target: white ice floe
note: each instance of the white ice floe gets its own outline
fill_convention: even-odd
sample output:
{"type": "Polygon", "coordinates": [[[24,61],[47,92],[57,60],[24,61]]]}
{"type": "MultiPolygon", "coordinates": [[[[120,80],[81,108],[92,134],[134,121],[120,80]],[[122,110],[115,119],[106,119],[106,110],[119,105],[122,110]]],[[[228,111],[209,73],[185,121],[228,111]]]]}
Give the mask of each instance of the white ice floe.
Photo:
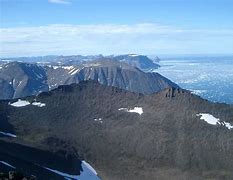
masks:
{"type": "Polygon", "coordinates": [[[34,102],[31,104],[39,107],[43,107],[47,105],[44,103],[38,102],[34,102]]]}
{"type": "Polygon", "coordinates": [[[23,100],[19,99],[17,100],[19,101],[9,104],[12,106],[17,107],[21,107],[25,106],[30,105],[30,102],[28,101],[23,100]]]}
{"type": "Polygon", "coordinates": [[[102,118],[95,118],[94,121],[98,122],[103,123],[102,118]]]}
{"type": "Polygon", "coordinates": [[[11,137],[15,137],[13,138],[17,137],[17,136],[11,133],[8,133],[0,131],[0,134],[11,137]]]}
{"type": "Polygon", "coordinates": [[[65,179],[69,179],[74,180],[72,179],[79,180],[100,180],[100,179],[97,175],[97,173],[91,165],[84,161],[83,160],[81,165],[83,170],[80,175],[73,175],[66,173],[56,170],[46,167],[43,167],[46,169],[54,173],[64,177],[65,179]]]}
{"type": "Polygon", "coordinates": [[[122,111],[137,113],[140,115],[143,114],[143,110],[142,107],[134,107],[133,109],[129,108],[120,108],[117,110],[122,111]]]}
{"type": "Polygon", "coordinates": [[[29,101],[18,99],[18,101],[10,104],[9,105],[16,107],[21,107],[29,105],[35,105],[33,106],[43,107],[47,105],[45,103],[37,102],[30,103],[29,101]]]}
{"type": "Polygon", "coordinates": [[[231,124],[223,121],[219,121],[221,120],[219,118],[215,118],[213,115],[206,113],[200,113],[196,115],[201,117],[200,118],[200,119],[205,121],[209,124],[216,125],[222,125],[228,128],[228,129],[232,129],[233,127],[231,124]]]}
{"type": "Polygon", "coordinates": [[[12,168],[15,169],[15,167],[4,161],[0,161],[0,163],[12,168]]]}
{"type": "Polygon", "coordinates": [[[192,94],[199,95],[199,96],[205,93],[207,93],[207,90],[197,90],[193,89],[189,89],[187,90],[191,91],[192,94]]]}

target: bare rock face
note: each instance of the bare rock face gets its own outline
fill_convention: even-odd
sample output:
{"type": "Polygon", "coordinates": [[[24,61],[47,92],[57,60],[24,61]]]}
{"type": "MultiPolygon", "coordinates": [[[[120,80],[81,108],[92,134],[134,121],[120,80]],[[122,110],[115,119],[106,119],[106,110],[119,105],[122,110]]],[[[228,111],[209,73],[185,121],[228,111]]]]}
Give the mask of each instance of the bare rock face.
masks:
{"type": "Polygon", "coordinates": [[[178,85],[177,85],[164,77],[157,73],[146,73],[135,67],[127,65],[128,64],[110,60],[101,60],[97,61],[84,63],[78,67],[80,68],[74,76],[72,76],[66,80],[66,84],[77,83],[84,80],[94,80],[104,85],[117,87],[123,89],[133,92],[141,93],[146,94],[150,94],[161,90],[170,87],[174,87],[178,88],[178,85]]]}
{"type": "Polygon", "coordinates": [[[16,62],[14,62],[10,63],[4,64],[0,70],[0,99],[9,99],[13,98],[24,97],[30,95],[35,95],[39,93],[44,91],[48,91],[47,79],[46,72],[44,68],[36,65],[37,64],[32,64],[16,62]]]}
{"type": "MultiPolygon", "coordinates": [[[[220,120],[233,125],[233,107],[229,105],[212,103],[202,99],[186,90],[169,88],[151,95],[143,95],[139,93],[134,93],[114,87],[105,86],[93,81],[87,81],[76,84],[61,86],[49,92],[42,93],[36,97],[29,97],[25,99],[30,103],[34,101],[45,103],[44,107],[29,105],[21,107],[15,107],[8,104],[17,100],[0,102],[0,118],[0,123],[12,125],[11,133],[17,134],[17,138],[12,138],[1,136],[0,145],[0,159],[11,162],[14,167],[23,166],[25,171],[29,169],[35,175],[41,174],[39,169],[34,166],[30,169],[30,164],[42,164],[61,171],[73,173],[78,172],[77,165],[80,159],[89,162],[95,169],[100,177],[105,180],[120,180],[183,179],[199,180],[210,179],[232,179],[233,155],[233,130],[226,127],[223,123],[211,124],[200,118],[199,113],[207,113],[220,120]],[[30,160],[21,151],[28,152],[32,151],[37,153],[30,154],[30,160]],[[24,162],[29,161],[29,165],[24,162]]],[[[3,131],[7,131],[7,125],[3,131]]]]}
{"type": "Polygon", "coordinates": [[[174,97],[178,94],[185,93],[186,92],[187,94],[188,91],[183,89],[177,88],[166,88],[168,89],[164,90],[165,96],[169,98],[173,98],[174,97]]]}
{"type": "Polygon", "coordinates": [[[106,60],[99,60],[88,62],[75,66],[42,66],[35,64],[23,63],[19,62],[15,62],[4,64],[0,70],[0,99],[10,99],[23,97],[32,95],[36,95],[42,92],[48,91],[58,87],[60,85],[65,85],[74,83],[78,83],[84,80],[94,80],[104,85],[112,86],[131,91],[145,94],[149,94],[160,91],[165,88],[172,87],[179,87],[174,83],[157,73],[146,73],[135,67],[129,65],[125,63],[112,60],[106,60]]]}
{"type": "Polygon", "coordinates": [[[155,69],[159,67],[159,65],[152,60],[146,56],[142,55],[132,54],[125,54],[127,55],[122,55],[114,56],[113,59],[120,62],[124,62],[132,66],[134,66],[140,69],[144,70],[148,70],[155,69]]]}

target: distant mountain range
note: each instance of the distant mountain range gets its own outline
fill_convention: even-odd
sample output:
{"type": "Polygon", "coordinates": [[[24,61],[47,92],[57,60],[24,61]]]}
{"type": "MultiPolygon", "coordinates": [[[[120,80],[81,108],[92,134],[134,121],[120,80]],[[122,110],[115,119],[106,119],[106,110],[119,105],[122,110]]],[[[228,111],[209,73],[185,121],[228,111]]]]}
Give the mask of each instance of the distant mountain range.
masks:
{"type": "Polygon", "coordinates": [[[124,62],[128,64],[139,68],[140,69],[148,71],[148,70],[155,69],[159,67],[158,63],[160,59],[157,56],[155,59],[151,59],[146,56],[142,55],[132,54],[128,54],[124,55],[118,55],[114,56],[114,55],[109,56],[97,55],[82,56],[82,55],[62,56],[48,56],[28,57],[8,58],[1,58],[0,63],[0,64],[5,62],[16,61],[20,62],[33,63],[51,65],[61,65],[65,66],[72,65],[78,65],[84,62],[91,61],[107,59],[109,60],[110,59],[115,61],[124,62]]]}
{"type": "MultiPolygon", "coordinates": [[[[116,60],[103,58],[102,60],[85,61],[77,65],[60,65],[56,64],[54,65],[20,62],[11,62],[0,65],[0,99],[9,99],[22,97],[39,94],[39,93],[51,90],[61,85],[65,85],[75,83],[79,83],[80,81],[92,79],[105,85],[112,86],[138,93],[149,94],[159,91],[168,87],[177,87],[179,86],[157,73],[147,73],[139,69],[132,64],[140,62],[141,63],[147,58],[144,55],[141,61],[139,56],[133,55],[131,56],[137,58],[136,61],[132,61],[124,57],[114,57],[120,59],[116,60]],[[127,62],[131,61],[131,66],[127,62]]],[[[132,57],[128,55],[125,57],[132,57]]]]}
{"type": "MultiPolygon", "coordinates": [[[[136,180],[167,179],[178,180],[182,179],[197,180],[211,179],[215,180],[222,179],[233,179],[233,130],[233,106],[222,104],[217,104],[204,100],[188,91],[177,88],[167,88],[155,94],[147,95],[130,92],[119,88],[102,85],[94,81],[85,81],[78,84],[60,86],[54,90],[26,98],[0,102],[0,168],[4,171],[14,168],[28,175],[34,175],[41,179],[61,179],[75,177],[69,175],[75,175],[76,179],[85,172],[84,168],[88,167],[84,161],[88,162],[96,171],[98,175],[88,174],[89,179],[118,180],[136,180]]],[[[37,73],[41,69],[35,69],[37,73]]]]}

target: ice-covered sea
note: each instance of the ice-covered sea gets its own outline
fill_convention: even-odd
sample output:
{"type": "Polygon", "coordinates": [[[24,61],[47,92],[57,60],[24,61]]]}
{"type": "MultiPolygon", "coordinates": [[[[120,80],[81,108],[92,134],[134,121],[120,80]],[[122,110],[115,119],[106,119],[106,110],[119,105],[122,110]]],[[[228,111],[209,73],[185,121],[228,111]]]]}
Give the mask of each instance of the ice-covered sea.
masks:
{"type": "Polygon", "coordinates": [[[192,91],[196,94],[202,97],[211,101],[218,102],[222,102],[230,104],[233,104],[233,55],[231,56],[220,56],[212,57],[208,56],[198,57],[178,57],[168,58],[164,57],[160,62],[161,68],[154,71],[158,72],[176,83],[181,87],[192,91]]]}

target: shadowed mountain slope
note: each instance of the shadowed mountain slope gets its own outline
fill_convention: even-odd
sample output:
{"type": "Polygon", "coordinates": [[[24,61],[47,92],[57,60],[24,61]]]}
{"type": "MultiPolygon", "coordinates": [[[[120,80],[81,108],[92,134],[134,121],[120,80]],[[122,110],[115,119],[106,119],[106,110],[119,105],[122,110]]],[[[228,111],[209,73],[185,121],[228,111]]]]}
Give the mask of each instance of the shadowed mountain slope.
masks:
{"type": "MultiPolygon", "coordinates": [[[[92,81],[86,81],[79,84],[60,86],[56,89],[39,95],[25,98],[30,104],[20,107],[9,106],[8,101],[1,101],[0,106],[4,110],[0,111],[1,123],[11,124],[9,131],[17,136],[16,138],[4,136],[0,138],[6,142],[12,142],[54,153],[63,152],[62,157],[66,157],[66,154],[86,160],[94,167],[100,177],[105,180],[174,179],[232,179],[233,153],[233,131],[227,127],[226,123],[233,124],[233,107],[225,104],[214,104],[200,98],[185,90],[169,88],[153,95],[145,95],[134,93],[113,87],[104,86],[92,81]],[[199,113],[207,113],[217,118],[222,122],[215,125],[209,124],[200,117],[199,113]],[[34,102],[46,104],[42,107],[31,104],[34,102]]],[[[52,168],[58,168],[62,171],[72,170],[73,164],[68,168],[64,162],[55,165],[53,161],[47,164],[52,168]]],[[[7,128],[1,129],[0,131],[7,132],[7,128]]],[[[11,147],[8,153],[13,153],[11,147]]],[[[20,156],[16,152],[14,157],[20,156]]],[[[13,103],[18,100],[13,100],[9,103],[13,103]]]]}
{"type": "Polygon", "coordinates": [[[131,91],[140,93],[149,94],[156,92],[168,87],[178,87],[177,85],[166,78],[157,73],[146,73],[142,71],[135,67],[129,65],[125,63],[112,60],[99,60],[86,62],[82,64],[73,66],[43,66],[35,64],[24,63],[18,62],[13,62],[2,65],[0,69],[0,99],[10,99],[22,97],[39,94],[39,93],[51,90],[61,85],[76,83],[82,81],[91,79],[99,82],[104,85],[113,86],[131,91]]]}

